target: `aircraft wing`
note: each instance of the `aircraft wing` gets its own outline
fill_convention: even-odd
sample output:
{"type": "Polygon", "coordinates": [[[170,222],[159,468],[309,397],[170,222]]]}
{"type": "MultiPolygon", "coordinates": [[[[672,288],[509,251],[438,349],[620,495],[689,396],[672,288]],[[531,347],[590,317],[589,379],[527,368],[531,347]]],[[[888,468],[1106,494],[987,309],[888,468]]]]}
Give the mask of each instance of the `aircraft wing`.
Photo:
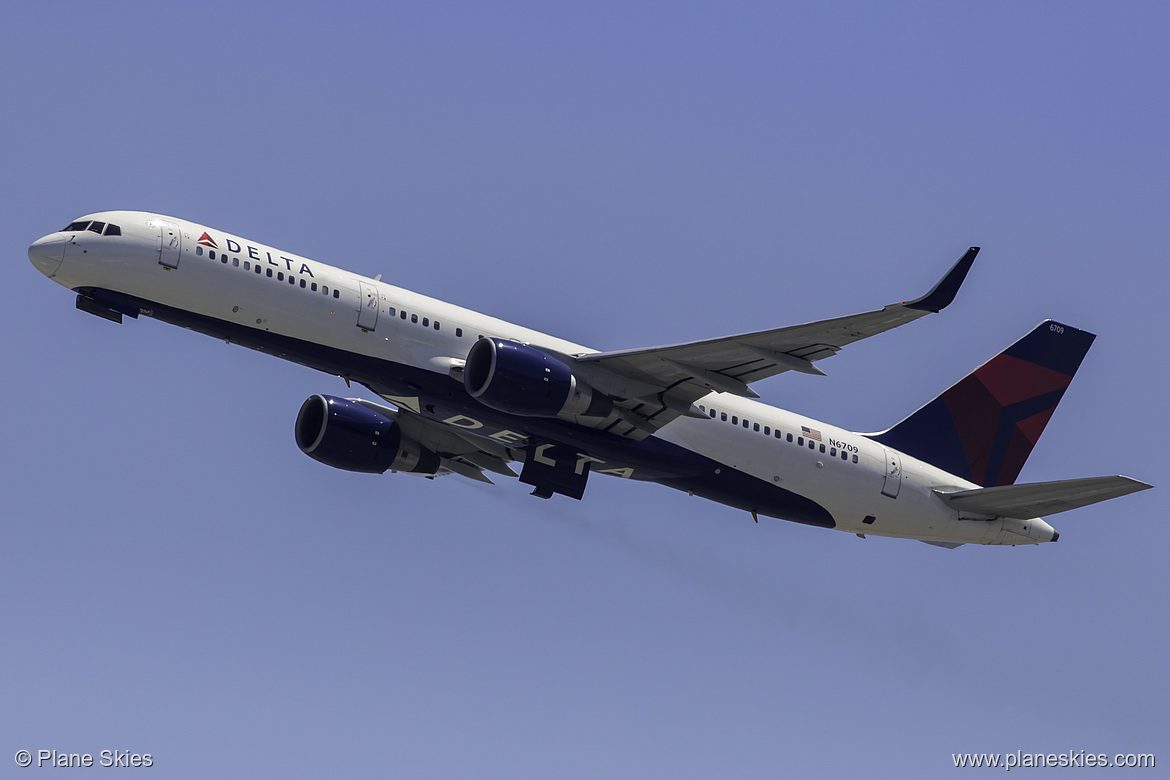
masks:
{"type": "Polygon", "coordinates": [[[748,386],[753,382],[790,370],[823,375],[814,362],[834,355],[846,345],[886,331],[941,310],[952,302],[980,249],[972,246],[927,294],[910,301],[888,305],[879,310],[783,328],[653,348],[583,354],[574,357],[574,370],[620,401],[619,406],[629,414],[616,413],[602,427],[622,435],[640,438],[681,415],[702,416],[690,405],[713,390],[753,398],[760,397],[748,386]]]}
{"type": "Polygon", "coordinates": [[[947,504],[957,509],[996,516],[1025,519],[1062,512],[1151,488],[1149,484],[1123,476],[1109,476],[1000,486],[974,489],[940,495],[947,504]]]}
{"type": "Polygon", "coordinates": [[[392,408],[362,399],[350,399],[395,421],[402,427],[403,435],[417,442],[427,449],[439,455],[441,460],[441,472],[455,473],[473,480],[491,483],[484,471],[517,478],[517,473],[507,464],[511,461],[524,459],[523,451],[515,452],[499,442],[431,420],[410,409],[410,399],[387,398],[398,407],[392,408]]]}

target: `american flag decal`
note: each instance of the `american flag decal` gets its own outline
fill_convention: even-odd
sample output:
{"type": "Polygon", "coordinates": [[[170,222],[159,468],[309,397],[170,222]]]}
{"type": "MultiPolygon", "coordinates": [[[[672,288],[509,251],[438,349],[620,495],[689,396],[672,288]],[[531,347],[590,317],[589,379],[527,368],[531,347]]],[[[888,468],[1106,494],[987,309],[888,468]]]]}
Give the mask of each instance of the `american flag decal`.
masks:
{"type": "Polygon", "coordinates": [[[821,431],[802,426],[801,429],[805,437],[818,442],[822,441],[821,431]]]}

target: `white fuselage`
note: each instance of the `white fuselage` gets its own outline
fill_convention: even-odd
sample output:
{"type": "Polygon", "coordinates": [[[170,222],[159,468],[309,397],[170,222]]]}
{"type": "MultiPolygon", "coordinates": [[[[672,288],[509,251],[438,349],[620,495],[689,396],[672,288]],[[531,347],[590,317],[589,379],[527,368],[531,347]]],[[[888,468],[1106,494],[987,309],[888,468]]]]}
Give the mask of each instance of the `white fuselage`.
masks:
{"type": "MultiPolygon", "coordinates": [[[[260,343],[268,333],[446,377],[480,336],[513,340],[572,356],[595,350],[325,264],[181,219],[140,212],[116,211],[92,214],[80,219],[118,225],[121,235],[101,235],[87,230],[53,233],[30,246],[30,260],[46,275],[71,290],[106,290],[253,331],[260,343]]],[[[708,418],[678,417],[653,435],[728,468],[816,501],[830,513],[838,529],[850,532],[955,543],[998,544],[1035,544],[1053,539],[1054,530],[1041,519],[963,518],[936,494],[971,489],[979,486],[886,447],[868,437],[736,395],[712,393],[696,403],[708,418]]],[[[438,421],[481,434],[470,397],[470,411],[438,421]]],[[[598,462],[593,471],[637,477],[628,464],[598,462]]],[[[504,443],[523,437],[523,418],[515,418],[518,424],[501,436],[497,426],[489,435],[504,443]]],[[[142,305],[142,314],[153,315],[149,305],[142,305]]]]}

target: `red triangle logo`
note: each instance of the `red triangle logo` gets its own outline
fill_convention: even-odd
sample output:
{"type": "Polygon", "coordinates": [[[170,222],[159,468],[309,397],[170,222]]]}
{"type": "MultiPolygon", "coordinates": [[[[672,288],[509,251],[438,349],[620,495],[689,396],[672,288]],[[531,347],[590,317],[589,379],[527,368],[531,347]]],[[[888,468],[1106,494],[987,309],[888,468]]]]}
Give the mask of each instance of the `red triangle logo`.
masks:
{"type": "Polygon", "coordinates": [[[219,248],[213,238],[211,238],[207,232],[203,232],[203,233],[196,243],[213,248],[219,248]]]}

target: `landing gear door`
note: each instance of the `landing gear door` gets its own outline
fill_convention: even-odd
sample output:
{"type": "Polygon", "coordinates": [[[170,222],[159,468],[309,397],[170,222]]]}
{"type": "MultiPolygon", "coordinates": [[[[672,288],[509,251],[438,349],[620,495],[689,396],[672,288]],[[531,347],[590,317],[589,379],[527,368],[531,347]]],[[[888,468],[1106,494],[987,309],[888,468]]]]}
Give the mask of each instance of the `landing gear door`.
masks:
{"type": "Polygon", "coordinates": [[[893,498],[898,496],[902,479],[902,469],[899,453],[893,450],[885,449],[885,474],[883,486],[881,491],[883,495],[893,498]]]}
{"type": "Polygon", "coordinates": [[[518,481],[535,487],[531,494],[546,499],[557,493],[580,500],[584,493],[589,473],[590,463],[593,459],[564,446],[530,440],[527,449],[524,467],[518,481]]]}
{"type": "Polygon", "coordinates": [[[181,230],[176,223],[163,220],[151,220],[147,224],[159,231],[160,246],[159,251],[159,263],[165,267],[173,269],[178,267],[181,254],[181,230]]]}
{"type": "Polygon", "coordinates": [[[364,330],[369,331],[375,330],[380,306],[378,290],[375,285],[364,282],[359,282],[360,292],[360,306],[357,325],[364,330]]]}

